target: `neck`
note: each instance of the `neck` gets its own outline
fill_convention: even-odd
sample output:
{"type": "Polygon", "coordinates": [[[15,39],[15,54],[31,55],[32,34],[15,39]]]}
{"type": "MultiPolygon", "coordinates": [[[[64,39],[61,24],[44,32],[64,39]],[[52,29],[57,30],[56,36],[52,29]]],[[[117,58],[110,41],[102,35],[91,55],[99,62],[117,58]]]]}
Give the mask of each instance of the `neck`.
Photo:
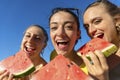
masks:
{"type": "Polygon", "coordinates": [[[108,64],[110,69],[114,68],[115,67],[119,64],[120,64],[120,47],[119,47],[117,52],[114,54],[113,54],[107,58],[108,64]]]}
{"type": "Polygon", "coordinates": [[[73,49],[71,52],[64,55],[65,57],[70,59],[71,60],[75,54],[74,55],[75,51],[73,49]]]}
{"type": "Polygon", "coordinates": [[[82,60],[77,54],[76,51],[72,50],[71,52],[66,55],[64,55],[64,56],[75,63],[79,66],[81,65],[83,61],[82,60]]]}
{"type": "Polygon", "coordinates": [[[31,58],[31,59],[35,66],[37,66],[41,64],[45,65],[46,64],[44,60],[42,58],[42,56],[41,58],[38,54],[37,56],[31,58]]]}

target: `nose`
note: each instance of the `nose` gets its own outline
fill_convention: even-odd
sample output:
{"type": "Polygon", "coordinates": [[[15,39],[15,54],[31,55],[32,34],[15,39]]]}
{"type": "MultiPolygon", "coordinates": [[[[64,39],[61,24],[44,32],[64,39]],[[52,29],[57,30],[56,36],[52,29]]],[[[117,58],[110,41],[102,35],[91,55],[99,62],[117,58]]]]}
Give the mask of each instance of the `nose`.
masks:
{"type": "Polygon", "coordinates": [[[30,43],[34,42],[34,38],[32,37],[31,36],[28,40],[29,44],[30,43]]]}
{"type": "Polygon", "coordinates": [[[65,31],[63,27],[60,27],[57,32],[58,37],[59,36],[61,36],[65,35],[65,31]]]}
{"type": "Polygon", "coordinates": [[[89,31],[90,35],[93,36],[94,36],[97,30],[98,29],[94,26],[90,26],[89,31]]]}

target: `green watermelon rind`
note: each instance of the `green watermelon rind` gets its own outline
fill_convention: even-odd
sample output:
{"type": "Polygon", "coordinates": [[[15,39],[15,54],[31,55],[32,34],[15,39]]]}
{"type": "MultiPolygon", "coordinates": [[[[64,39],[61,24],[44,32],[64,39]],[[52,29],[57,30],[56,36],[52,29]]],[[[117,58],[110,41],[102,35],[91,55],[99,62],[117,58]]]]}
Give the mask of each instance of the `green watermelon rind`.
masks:
{"type": "MultiPolygon", "coordinates": [[[[101,50],[101,51],[104,55],[106,57],[110,56],[110,55],[115,53],[118,49],[114,44],[111,44],[111,45],[101,50]]],[[[86,54],[86,57],[90,60],[91,60],[89,55],[86,54]]],[[[81,57],[81,53],[79,52],[77,52],[77,55],[81,57]]]]}
{"type": "Polygon", "coordinates": [[[23,71],[18,73],[13,73],[13,74],[15,78],[19,78],[24,77],[28,75],[34,71],[35,71],[35,67],[36,66],[32,65],[30,67],[23,71]]]}
{"type": "Polygon", "coordinates": [[[110,56],[110,55],[115,53],[118,49],[114,44],[111,44],[111,46],[107,47],[102,50],[102,52],[105,56],[106,57],[110,56]]]}

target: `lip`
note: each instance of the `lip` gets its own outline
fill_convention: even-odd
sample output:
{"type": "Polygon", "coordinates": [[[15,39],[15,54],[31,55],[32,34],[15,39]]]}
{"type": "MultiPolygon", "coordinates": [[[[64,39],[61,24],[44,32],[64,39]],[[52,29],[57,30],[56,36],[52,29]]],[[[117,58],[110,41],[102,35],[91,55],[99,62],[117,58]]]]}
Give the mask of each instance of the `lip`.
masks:
{"type": "Polygon", "coordinates": [[[26,46],[25,45],[24,50],[30,57],[35,51],[35,48],[34,47],[26,46]]]}
{"type": "Polygon", "coordinates": [[[56,41],[57,48],[60,50],[64,50],[63,51],[67,50],[69,43],[69,41],[63,40],[59,40],[61,41],[56,41]]]}
{"type": "Polygon", "coordinates": [[[94,38],[103,38],[104,36],[104,34],[102,33],[98,33],[94,35],[94,38]]]}

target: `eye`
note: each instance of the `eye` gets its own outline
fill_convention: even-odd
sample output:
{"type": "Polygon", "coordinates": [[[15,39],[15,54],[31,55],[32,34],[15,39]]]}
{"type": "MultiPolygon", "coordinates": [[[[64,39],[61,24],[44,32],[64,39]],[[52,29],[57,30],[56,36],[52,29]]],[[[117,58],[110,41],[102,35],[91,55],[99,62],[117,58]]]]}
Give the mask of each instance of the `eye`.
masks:
{"type": "Polygon", "coordinates": [[[29,38],[31,36],[29,34],[25,34],[24,37],[29,38]]]}
{"type": "Polygon", "coordinates": [[[50,30],[53,31],[57,30],[57,26],[52,26],[51,25],[50,30]]]}
{"type": "Polygon", "coordinates": [[[101,23],[102,19],[96,19],[92,22],[96,25],[100,23],[101,23]]]}
{"type": "Polygon", "coordinates": [[[68,23],[68,24],[65,25],[65,28],[68,30],[73,30],[73,25],[68,23]]]}
{"type": "Polygon", "coordinates": [[[85,24],[83,25],[86,30],[88,30],[89,26],[88,24],[85,24]]]}
{"type": "Polygon", "coordinates": [[[35,39],[40,40],[41,40],[41,37],[40,36],[36,36],[35,39]]]}
{"type": "Polygon", "coordinates": [[[73,30],[73,26],[66,26],[65,28],[69,30],[73,30]]]}

